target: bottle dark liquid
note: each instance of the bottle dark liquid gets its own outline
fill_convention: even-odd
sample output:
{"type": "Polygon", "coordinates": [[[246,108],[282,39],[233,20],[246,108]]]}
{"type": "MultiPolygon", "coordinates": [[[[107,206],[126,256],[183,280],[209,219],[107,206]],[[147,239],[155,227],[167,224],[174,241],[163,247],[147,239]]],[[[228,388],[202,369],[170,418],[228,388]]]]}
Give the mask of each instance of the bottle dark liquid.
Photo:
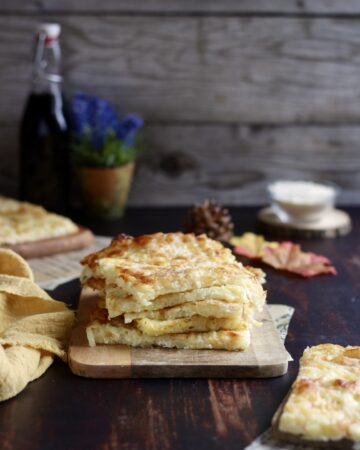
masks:
{"type": "Polygon", "coordinates": [[[69,139],[68,127],[63,108],[63,100],[61,90],[61,78],[59,74],[60,67],[60,49],[58,40],[59,26],[52,30],[53,25],[45,25],[41,30],[41,35],[37,35],[32,90],[28,98],[21,125],[20,136],[20,199],[39,204],[52,211],[63,212],[67,209],[69,189],[69,164],[68,145],[69,139]]]}

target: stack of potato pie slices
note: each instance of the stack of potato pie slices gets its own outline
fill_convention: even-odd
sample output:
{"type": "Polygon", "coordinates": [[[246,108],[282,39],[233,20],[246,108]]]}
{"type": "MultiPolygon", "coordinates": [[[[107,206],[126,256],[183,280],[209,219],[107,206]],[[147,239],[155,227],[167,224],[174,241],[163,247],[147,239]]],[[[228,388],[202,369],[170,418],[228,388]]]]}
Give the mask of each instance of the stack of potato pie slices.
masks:
{"type": "Polygon", "coordinates": [[[205,235],[198,235],[178,233],[158,233],[135,238],[125,235],[121,235],[114,239],[109,247],[85,257],[82,262],[84,267],[81,276],[82,285],[98,290],[100,299],[88,325],[86,330],[89,343],[92,347],[98,344],[123,344],[142,347],[157,346],[172,348],[243,350],[250,346],[250,329],[259,323],[254,318],[256,311],[261,310],[265,302],[266,294],[262,287],[257,273],[237,262],[233,254],[220,243],[209,238],[205,235]]]}

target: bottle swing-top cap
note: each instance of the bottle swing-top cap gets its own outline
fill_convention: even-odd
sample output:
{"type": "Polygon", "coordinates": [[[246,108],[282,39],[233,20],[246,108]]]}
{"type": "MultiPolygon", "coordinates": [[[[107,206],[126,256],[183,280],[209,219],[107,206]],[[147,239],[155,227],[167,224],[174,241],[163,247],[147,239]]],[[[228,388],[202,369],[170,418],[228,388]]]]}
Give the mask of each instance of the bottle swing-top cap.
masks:
{"type": "Polygon", "coordinates": [[[39,25],[38,25],[36,30],[38,35],[39,34],[44,34],[47,38],[52,39],[50,40],[56,39],[59,37],[61,32],[61,28],[60,24],[54,23],[43,23],[39,25]]]}
{"type": "Polygon", "coordinates": [[[34,71],[36,79],[44,79],[54,83],[58,83],[62,81],[62,78],[59,72],[60,59],[61,55],[58,41],[61,31],[61,25],[57,23],[41,23],[36,28],[36,41],[34,67],[34,71]]]}

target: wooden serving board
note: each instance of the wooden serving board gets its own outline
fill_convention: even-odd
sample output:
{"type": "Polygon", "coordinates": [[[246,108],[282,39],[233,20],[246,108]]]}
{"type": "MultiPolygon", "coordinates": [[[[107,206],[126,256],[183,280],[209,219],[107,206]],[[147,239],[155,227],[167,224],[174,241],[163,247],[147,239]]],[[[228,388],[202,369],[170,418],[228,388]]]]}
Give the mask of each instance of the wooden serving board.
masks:
{"type": "Polygon", "coordinates": [[[318,238],[322,239],[327,238],[334,238],[348,234],[351,230],[351,218],[346,212],[338,209],[332,209],[323,213],[322,217],[315,222],[303,223],[283,223],[271,206],[260,210],[257,217],[265,231],[274,235],[291,238],[318,238]]]}
{"type": "Polygon", "coordinates": [[[250,348],[245,351],[231,352],[223,350],[191,350],[155,348],[135,348],[122,345],[99,345],[95,347],[89,347],[85,333],[85,326],[97,300],[97,294],[92,291],[85,289],[82,294],[79,302],[77,322],[72,334],[69,351],[69,364],[73,373],[84,377],[101,378],[195,377],[218,378],[235,378],[252,377],[256,378],[281,376],[287,372],[288,362],[288,355],[266,307],[259,318],[263,323],[262,327],[254,329],[252,333],[252,342],[250,348]]]}
{"type": "Polygon", "coordinates": [[[4,245],[3,247],[13,250],[26,259],[49,256],[56,254],[68,252],[69,251],[78,250],[86,247],[92,243],[94,238],[93,233],[88,229],[79,226],[78,232],[64,236],[30,242],[8,245],[4,245]]]}

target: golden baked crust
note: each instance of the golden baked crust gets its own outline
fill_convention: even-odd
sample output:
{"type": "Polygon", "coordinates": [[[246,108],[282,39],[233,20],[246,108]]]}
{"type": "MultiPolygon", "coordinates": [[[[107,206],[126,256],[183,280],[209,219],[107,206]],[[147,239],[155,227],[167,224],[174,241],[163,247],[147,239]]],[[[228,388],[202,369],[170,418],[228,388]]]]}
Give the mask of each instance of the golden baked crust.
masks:
{"type": "Polygon", "coordinates": [[[179,232],[174,233],[158,233],[140,236],[135,238],[127,235],[122,234],[112,240],[111,245],[100,251],[91,254],[85,257],[81,262],[83,265],[93,269],[100,259],[107,258],[116,258],[142,264],[164,265],[172,261],[182,263],[190,260],[195,261],[206,261],[210,259],[214,262],[235,262],[236,260],[233,254],[220,243],[209,238],[205,235],[196,236],[192,233],[186,234],[179,232]]]}
{"type": "Polygon", "coordinates": [[[0,196],[0,245],[4,245],[17,244],[58,237],[78,232],[78,227],[68,218],[52,213],[47,212],[45,209],[39,206],[24,202],[19,202],[15,200],[0,196]]]}
{"type": "Polygon", "coordinates": [[[343,440],[360,441],[360,347],[344,347],[332,344],[324,344],[306,349],[300,361],[300,368],[298,376],[293,385],[288,398],[275,420],[278,431],[305,441],[324,442],[339,441],[343,440]]]}

